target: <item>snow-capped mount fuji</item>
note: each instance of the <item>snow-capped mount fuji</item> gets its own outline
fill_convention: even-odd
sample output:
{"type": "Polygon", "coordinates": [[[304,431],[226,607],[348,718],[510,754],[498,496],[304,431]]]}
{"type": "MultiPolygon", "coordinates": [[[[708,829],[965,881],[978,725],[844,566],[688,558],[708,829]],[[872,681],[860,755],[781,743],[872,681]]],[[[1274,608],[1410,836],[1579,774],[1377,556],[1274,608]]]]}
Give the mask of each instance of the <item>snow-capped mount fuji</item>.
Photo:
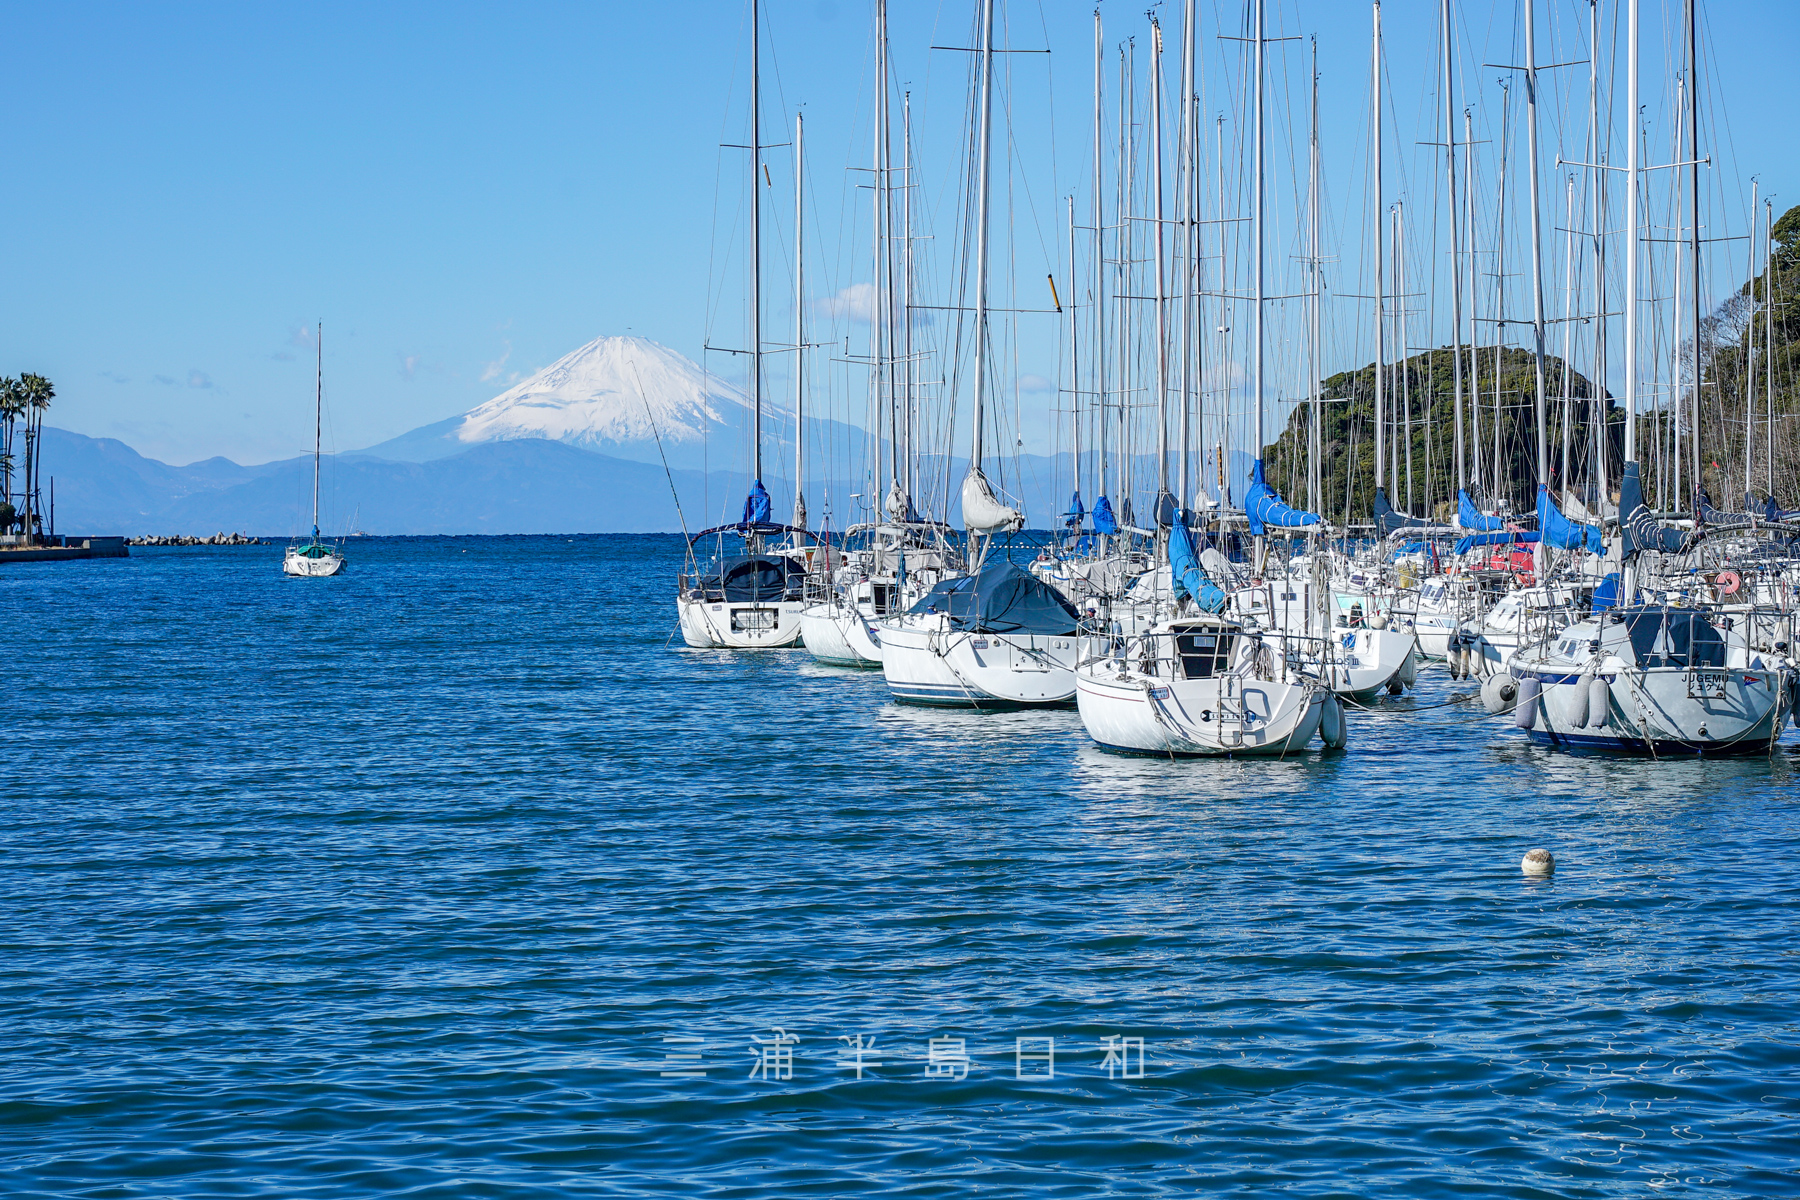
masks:
{"type": "MultiPolygon", "coordinates": [[[[417,429],[360,453],[393,460],[423,462],[458,454],[484,443],[528,439],[559,441],[585,450],[639,462],[660,463],[664,454],[672,467],[744,470],[753,416],[749,399],[742,391],[677,352],[645,338],[604,335],[570,353],[525,381],[461,415],[417,429]]],[[[764,460],[792,443],[792,414],[764,397],[764,460]]]]}

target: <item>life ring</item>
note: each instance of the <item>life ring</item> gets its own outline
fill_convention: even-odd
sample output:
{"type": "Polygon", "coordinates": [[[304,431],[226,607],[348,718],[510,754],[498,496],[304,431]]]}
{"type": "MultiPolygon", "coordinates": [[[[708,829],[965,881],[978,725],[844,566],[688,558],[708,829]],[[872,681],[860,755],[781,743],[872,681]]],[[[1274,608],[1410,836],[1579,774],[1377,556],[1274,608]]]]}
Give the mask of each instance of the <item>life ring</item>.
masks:
{"type": "Polygon", "coordinates": [[[1731,595],[1737,593],[1741,586],[1741,579],[1737,573],[1729,570],[1718,572],[1714,583],[1720,595],[1731,595]]]}

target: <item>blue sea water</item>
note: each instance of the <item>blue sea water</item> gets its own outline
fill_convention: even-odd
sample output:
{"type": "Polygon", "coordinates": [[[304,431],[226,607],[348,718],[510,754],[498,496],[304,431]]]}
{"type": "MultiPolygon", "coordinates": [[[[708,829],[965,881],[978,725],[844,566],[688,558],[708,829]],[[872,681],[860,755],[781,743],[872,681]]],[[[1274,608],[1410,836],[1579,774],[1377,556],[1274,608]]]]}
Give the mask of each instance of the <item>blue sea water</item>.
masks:
{"type": "Polygon", "coordinates": [[[6,670],[0,920],[0,1194],[24,1197],[1117,1196],[1764,1196],[1800,1194],[1800,869],[1794,737],[1769,759],[1657,763],[1551,753],[1453,697],[1468,689],[1429,673],[1419,698],[1355,716],[1349,752],[1287,761],[1159,762],[1098,752],[1072,712],[975,715],[894,707],[878,675],[817,668],[803,652],[696,653],[671,636],[675,537],[360,539],[339,580],[284,580],[277,547],[135,551],[130,560],[4,567],[6,670]],[[1551,880],[1523,878],[1518,859],[1537,844],[1558,856],[1551,880]]]}

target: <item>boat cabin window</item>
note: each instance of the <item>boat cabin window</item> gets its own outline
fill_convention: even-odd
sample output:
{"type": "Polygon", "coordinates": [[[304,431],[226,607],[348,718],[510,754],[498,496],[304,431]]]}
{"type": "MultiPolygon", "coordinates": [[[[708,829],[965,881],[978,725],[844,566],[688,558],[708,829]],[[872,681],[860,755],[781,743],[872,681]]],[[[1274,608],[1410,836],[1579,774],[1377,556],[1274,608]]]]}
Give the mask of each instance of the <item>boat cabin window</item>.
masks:
{"type": "Polygon", "coordinates": [[[1236,635],[1217,631],[1197,631],[1176,633],[1176,649],[1183,677],[1190,680],[1209,678],[1225,673],[1230,667],[1233,644],[1236,635]]]}
{"type": "Polygon", "coordinates": [[[872,583],[871,587],[872,597],[872,606],[876,614],[884,615],[893,612],[893,598],[896,589],[894,585],[883,583],[872,583]]]}

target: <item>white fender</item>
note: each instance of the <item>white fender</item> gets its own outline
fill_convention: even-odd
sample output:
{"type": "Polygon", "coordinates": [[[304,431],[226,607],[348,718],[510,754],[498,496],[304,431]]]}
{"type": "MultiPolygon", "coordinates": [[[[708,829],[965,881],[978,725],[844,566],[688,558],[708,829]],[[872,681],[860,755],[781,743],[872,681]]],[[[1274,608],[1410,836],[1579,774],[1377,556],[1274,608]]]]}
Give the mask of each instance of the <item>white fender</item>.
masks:
{"type": "Polygon", "coordinates": [[[1540,680],[1533,674],[1518,682],[1517,687],[1518,700],[1514,712],[1514,725],[1520,729],[1529,730],[1535,726],[1541,689],[1540,680]]]}
{"type": "Polygon", "coordinates": [[[1566,722],[1571,728],[1587,725],[1590,704],[1591,685],[1595,677],[1591,674],[1583,674],[1574,686],[1573,694],[1568,706],[1566,722]]]}
{"type": "Polygon", "coordinates": [[[1586,724],[1589,729],[1599,729],[1606,725],[1610,716],[1611,700],[1611,689],[1605,679],[1595,675],[1589,686],[1589,695],[1586,724]]]}
{"type": "Polygon", "coordinates": [[[1342,704],[1336,696],[1328,694],[1323,703],[1321,722],[1321,736],[1326,749],[1342,749],[1347,743],[1347,720],[1342,704]]]}
{"type": "Polygon", "coordinates": [[[1482,681],[1480,693],[1483,706],[1490,715],[1498,715],[1511,710],[1518,695],[1518,685],[1509,672],[1501,672],[1489,676],[1482,681]]]}

